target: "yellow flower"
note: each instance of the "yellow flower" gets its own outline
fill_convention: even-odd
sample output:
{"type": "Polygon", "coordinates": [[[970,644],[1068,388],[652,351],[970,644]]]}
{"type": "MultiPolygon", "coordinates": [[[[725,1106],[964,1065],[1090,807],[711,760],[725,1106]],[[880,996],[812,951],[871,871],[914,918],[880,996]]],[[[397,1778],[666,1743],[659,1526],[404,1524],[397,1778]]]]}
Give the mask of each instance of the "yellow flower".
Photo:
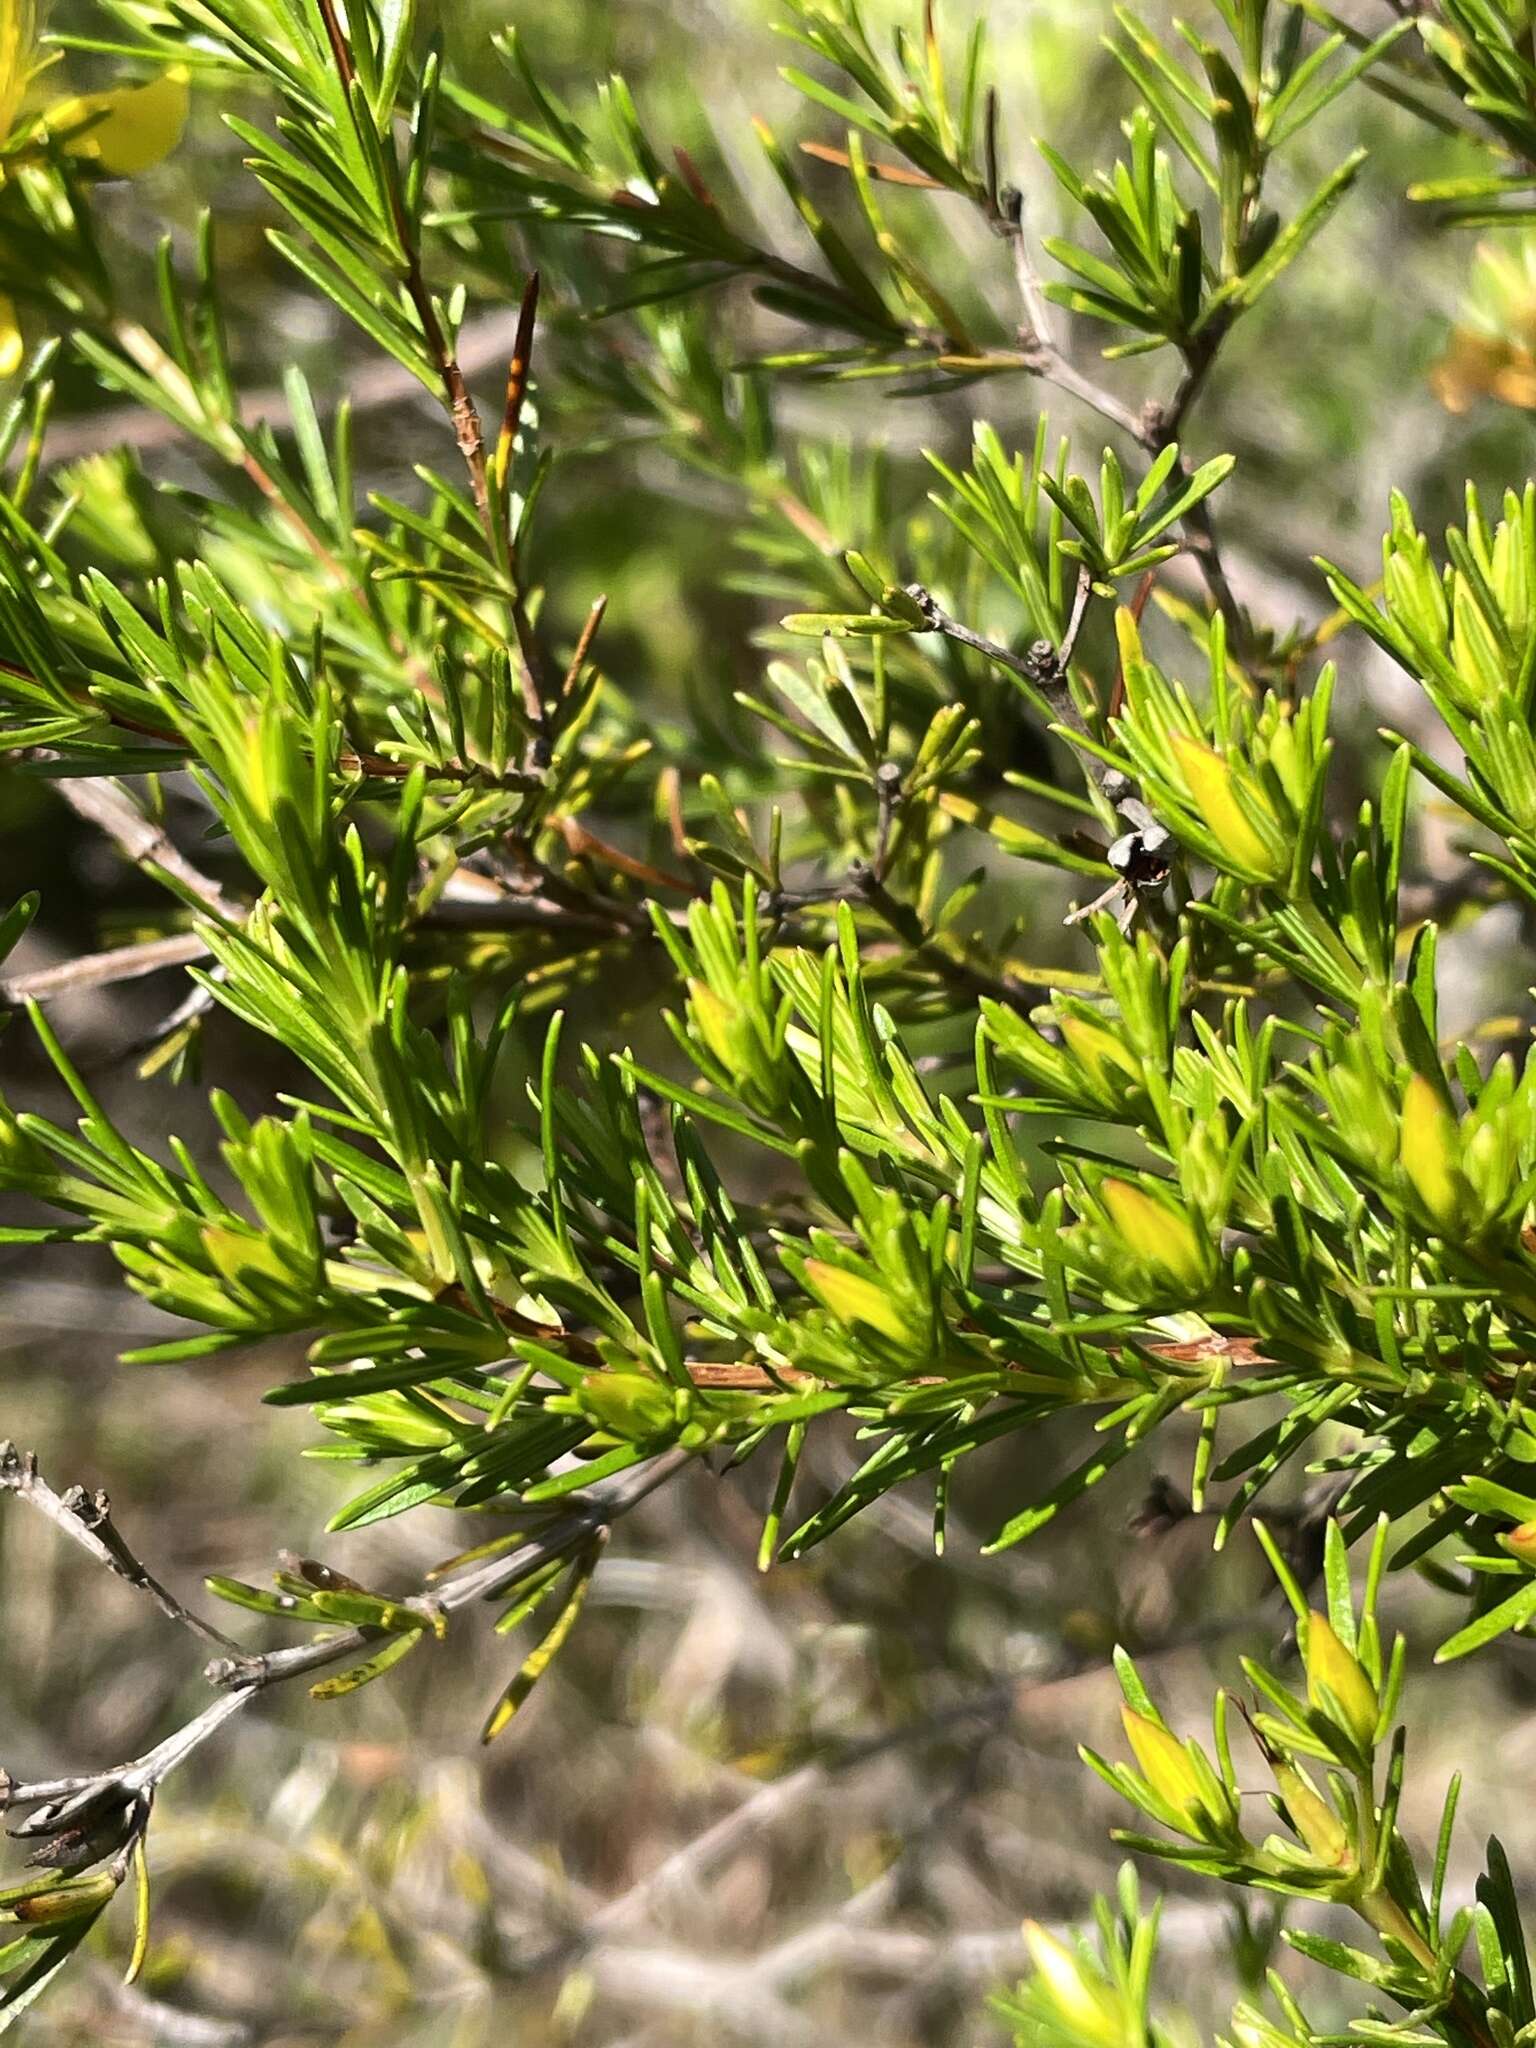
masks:
{"type": "Polygon", "coordinates": [[[0,141],[8,139],[14,129],[32,73],[38,26],[34,0],[0,0],[0,141]]]}
{"type": "Polygon", "coordinates": [[[49,132],[61,138],[68,153],[97,164],[110,177],[134,177],[161,161],[180,141],[189,108],[188,73],[184,66],[171,66],[148,84],[99,92],[62,101],[49,108],[44,121],[49,132]]]}
{"type": "MultiPolygon", "coordinates": [[[[179,143],[188,111],[188,70],[173,66],[146,84],[67,98],[45,109],[35,123],[36,131],[59,142],[67,153],[93,163],[109,177],[134,177],[162,159],[179,143]]],[[[22,119],[30,86],[43,67],[38,60],[40,17],[37,0],[0,0],[0,148],[17,143],[17,158],[24,161],[35,122],[22,119]]],[[[23,362],[24,344],[13,300],[0,293],[0,378],[14,375],[23,362]]],[[[0,162],[0,182],[6,174],[6,165],[0,162]]]]}

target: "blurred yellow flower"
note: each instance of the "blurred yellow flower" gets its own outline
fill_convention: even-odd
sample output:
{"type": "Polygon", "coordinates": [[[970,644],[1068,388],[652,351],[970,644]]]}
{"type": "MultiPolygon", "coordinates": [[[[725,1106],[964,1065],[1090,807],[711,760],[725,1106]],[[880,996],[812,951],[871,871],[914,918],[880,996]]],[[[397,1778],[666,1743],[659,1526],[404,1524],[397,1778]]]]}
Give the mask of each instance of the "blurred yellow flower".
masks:
{"type": "Polygon", "coordinates": [[[47,110],[43,123],[50,133],[62,137],[69,153],[95,162],[111,177],[134,177],[163,159],[180,141],[189,105],[187,68],[174,65],[145,85],[103,91],[58,102],[47,110]]]}
{"type": "Polygon", "coordinates": [[[0,140],[8,139],[15,125],[29,80],[37,41],[37,18],[34,0],[0,0],[0,140]]]}
{"type": "MultiPolygon", "coordinates": [[[[0,0],[0,152],[0,183],[15,163],[26,162],[28,141],[46,139],[59,143],[66,153],[92,162],[108,177],[133,177],[164,158],[180,141],[188,110],[188,71],[182,66],[171,67],[149,83],[65,98],[23,117],[29,88],[47,60],[39,61],[40,16],[37,0],[0,0]]],[[[9,297],[0,293],[0,376],[12,376],[21,365],[24,348],[14,306],[9,297]]]]}
{"type": "Polygon", "coordinates": [[[1430,373],[1431,388],[1449,412],[1466,413],[1479,398],[1490,397],[1519,408],[1536,410],[1536,238],[1527,237],[1521,245],[1483,243],[1478,246],[1466,301],[1446,349],[1430,373]]]}

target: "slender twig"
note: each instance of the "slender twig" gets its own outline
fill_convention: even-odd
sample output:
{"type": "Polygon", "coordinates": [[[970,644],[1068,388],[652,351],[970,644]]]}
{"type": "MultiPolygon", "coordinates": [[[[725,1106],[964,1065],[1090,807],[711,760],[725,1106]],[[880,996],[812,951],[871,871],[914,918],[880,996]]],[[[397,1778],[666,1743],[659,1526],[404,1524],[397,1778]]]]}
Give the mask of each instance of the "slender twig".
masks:
{"type": "MultiPolygon", "coordinates": [[[[1081,736],[1090,736],[1088,724],[1071,691],[1067,676],[1067,663],[1079,633],[1091,586],[1080,576],[1071,619],[1059,649],[1048,640],[1037,640],[1023,656],[973,630],[949,614],[923,585],[906,585],[906,593],[923,611],[927,628],[975,651],[1012,674],[1046,699],[1055,721],[1081,736]]],[[[1095,755],[1084,755],[1085,766],[1099,783],[1111,772],[1095,755]]]]}
{"type": "Polygon", "coordinates": [[[1116,395],[1083,373],[1059,348],[1028,332],[1021,336],[1020,365],[1030,373],[1054,384],[1138,441],[1143,441],[1143,422],[1135,410],[1116,395]]]}
{"type": "Polygon", "coordinates": [[[891,862],[893,826],[903,797],[901,769],[896,762],[886,761],[881,763],[875,774],[877,821],[875,847],[871,870],[876,881],[884,883],[891,862]]]}
{"type": "Polygon", "coordinates": [[[496,452],[497,482],[504,486],[514,447],[531,374],[533,337],[540,290],[540,273],[535,269],[527,280],[518,313],[518,322],[509,363],[503,419],[496,452]]]}
{"type": "MultiPolygon", "coordinates": [[[[470,490],[491,561],[506,574],[511,585],[509,608],[520,659],[520,677],[530,736],[524,768],[533,774],[549,766],[552,746],[548,728],[551,707],[546,666],[511,559],[509,536],[498,535],[492,509],[489,470],[483,426],[461,363],[444,326],[424,272],[419,238],[397,197],[395,226],[406,260],[403,287],[416,312],[426,345],[437,367],[445,401],[470,484],[470,490]]],[[[525,290],[514,340],[502,442],[509,459],[529,375],[538,290],[536,273],[525,290]]]]}
{"type": "Polygon", "coordinates": [[[447,406],[467,472],[476,509],[494,556],[495,544],[491,521],[486,452],[482,423],[464,373],[443,326],[422,268],[419,254],[413,246],[409,259],[405,284],[420,321],[425,339],[438,367],[447,406]]]}
{"type": "MultiPolygon", "coordinates": [[[[1205,581],[1215,604],[1227,623],[1234,645],[1241,650],[1250,638],[1247,621],[1226,572],[1208,500],[1202,500],[1190,508],[1180,524],[1186,548],[1205,581]]],[[[1215,362],[1222,334],[1218,331],[1186,354],[1186,372],[1167,405],[1149,404],[1142,415],[1141,438],[1149,453],[1157,454],[1178,443],[1186,417],[1199,396],[1215,362]]],[[[1177,473],[1187,479],[1190,469],[1181,457],[1177,473]]]]}
{"type": "Polygon", "coordinates": [[[355,77],[355,70],[351,54],[333,0],[319,0],[320,9],[338,75],[344,88],[349,91],[355,77]]]}
{"type": "MultiPolygon", "coordinates": [[[[124,405],[77,420],[63,420],[52,426],[47,443],[51,461],[64,465],[105,446],[151,452],[175,444],[187,430],[180,421],[147,405],[124,405]]],[[[422,386],[412,371],[390,358],[382,361],[364,360],[349,369],[341,394],[355,417],[423,397],[422,386]]],[[[505,361],[516,335],[517,313],[504,309],[467,322],[459,336],[458,355],[465,374],[471,376],[505,361]]],[[[251,391],[245,399],[245,413],[278,430],[291,426],[292,412],[287,391],[272,385],[251,391]]]]}
{"type": "MultiPolygon", "coordinates": [[[[1175,836],[1147,807],[1129,776],[1088,747],[1078,750],[1085,771],[1099,792],[1128,828],[1108,849],[1106,859],[1117,877],[1099,897],[1068,915],[1072,924],[1113,905],[1122,929],[1129,928],[1139,898],[1160,893],[1170,875],[1175,836]]],[[[1090,728],[1071,691],[1068,664],[1081,629],[1091,585],[1085,574],[1080,574],[1071,617],[1059,648],[1044,640],[1036,642],[1023,657],[956,621],[921,584],[908,585],[905,593],[921,607],[928,626],[1004,668],[1046,699],[1056,724],[1071,737],[1092,739],[1090,728]]],[[[904,925],[894,927],[906,937],[904,925]]]]}
{"type": "MultiPolygon", "coordinates": [[[[240,1652],[219,1632],[199,1623],[177,1604],[176,1617],[235,1653],[211,1661],[203,1674],[219,1694],[195,1716],[138,1758],[112,1769],[81,1777],[26,1783],[0,1777],[0,1808],[39,1808],[12,1833],[47,1836],[82,1825],[104,1806],[138,1809],[168,1776],[266,1689],[366,1653],[382,1633],[369,1627],[348,1628],[284,1650],[254,1656],[240,1652]]],[[[692,1462],[693,1453],[675,1447],[630,1472],[593,1488],[582,1506],[503,1557],[488,1561],[399,1603],[436,1616],[451,1614],[507,1591],[545,1567],[585,1547],[692,1462]]],[[[44,1509],[63,1531],[114,1572],[127,1576],[115,1553],[47,1488],[40,1499],[33,1458],[0,1448],[0,1482],[44,1509]]],[[[136,1583],[169,1600],[146,1572],[136,1583]]]]}
{"type": "MultiPolygon", "coordinates": [[[[428,781],[447,781],[487,788],[518,792],[543,788],[543,777],[518,770],[508,770],[499,773],[481,764],[450,761],[424,764],[428,781]]],[[[344,773],[358,773],[373,780],[406,781],[418,765],[415,761],[372,752],[345,751],[337,756],[337,767],[344,773]]]]}
{"type": "Polygon", "coordinates": [[[1024,231],[1022,195],[1010,188],[1007,215],[1007,231],[1013,259],[1016,284],[1024,310],[1031,340],[1041,348],[1059,357],[1048,302],[1034,264],[1028,238],[1024,231]]]}
{"type": "Polygon", "coordinates": [[[1186,417],[1200,395],[1215,363],[1228,322],[1203,332],[1198,345],[1192,344],[1186,352],[1184,373],[1166,405],[1149,408],[1145,423],[1146,431],[1162,447],[1178,441],[1186,417]]]}
{"type": "Polygon", "coordinates": [[[421,918],[422,929],[494,932],[531,927],[634,936],[650,931],[650,921],[643,905],[611,897],[592,896],[584,907],[560,900],[538,891],[511,891],[469,900],[444,899],[421,918]]]}
{"type": "Polygon", "coordinates": [[[579,635],[559,691],[562,698],[569,697],[577,686],[603,619],[608,601],[606,595],[600,595],[593,603],[579,635]]]}
{"type": "Polygon", "coordinates": [[[242,922],[245,911],[224,894],[217,883],[200,871],[181,853],[163,827],[149,819],[129,795],[108,778],[59,777],[58,787],[64,800],[76,814],[107,833],[131,862],[161,874],[206,905],[213,913],[226,922],[242,922]]]}
{"type": "MultiPolygon", "coordinates": [[[[1186,349],[1184,375],[1167,403],[1152,402],[1138,414],[1119,397],[1083,373],[1052,337],[1046,299],[1035,270],[1025,231],[1023,199],[1014,188],[1007,188],[991,224],[1009,240],[1024,318],[1019,331],[1023,367],[1058,387],[1121,429],[1150,454],[1156,455],[1176,440],[1214,365],[1225,328],[1212,330],[1186,349]]],[[[1201,500],[1180,522],[1186,545],[1227,624],[1236,647],[1245,646],[1248,636],[1247,621],[1226,574],[1208,504],[1201,500]]],[[[1191,472],[1181,458],[1178,474],[1186,479],[1191,472]]]]}
{"type": "MultiPolygon", "coordinates": [[[[675,1447],[608,1485],[593,1488],[586,1504],[505,1556],[487,1561],[416,1596],[446,1615],[503,1593],[546,1565],[587,1545],[595,1536],[681,1472],[692,1460],[693,1453],[675,1447]]],[[[259,1690],[323,1668],[365,1651],[380,1635],[376,1629],[358,1627],[275,1652],[213,1661],[204,1673],[211,1684],[259,1690]]]]}
{"type": "Polygon", "coordinates": [[[39,1512],[98,1563],[151,1597],[162,1613],[205,1640],[228,1649],[235,1648],[232,1639],[184,1605],[150,1573],[129,1548],[113,1522],[107,1495],[76,1486],[59,1495],[40,1475],[34,1456],[20,1453],[11,1442],[0,1443],[0,1487],[39,1512]]]}
{"type": "Polygon", "coordinates": [[[0,980],[0,1004],[17,1006],[30,1001],[46,1002],[81,991],[119,984],[203,959],[209,951],[205,938],[195,932],[184,932],[98,952],[0,980]]]}
{"type": "MultiPolygon", "coordinates": [[[[404,196],[393,182],[390,187],[394,226],[404,271],[400,282],[415,311],[424,342],[438,372],[444,399],[467,471],[474,503],[493,562],[500,559],[492,522],[484,430],[460,362],[444,325],[423,268],[419,235],[405,212],[404,196]]],[[[318,0],[335,69],[344,93],[350,95],[357,71],[334,0],[318,0]]]]}
{"type": "MultiPolygon", "coordinates": [[[[612,898],[592,897],[589,908],[558,902],[535,893],[490,893],[470,899],[445,897],[419,918],[420,929],[427,930],[497,931],[531,926],[573,932],[590,931],[612,936],[649,931],[649,920],[641,906],[612,898]]],[[[0,1006],[18,1006],[28,1002],[44,1003],[88,990],[113,986],[207,958],[210,948],[205,935],[193,929],[90,954],[0,980],[0,1006]]],[[[167,1029],[184,1020],[179,1015],[167,1020],[167,1029]]]]}
{"type": "MultiPolygon", "coordinates": [[[[65,777],[58,780],[59,792],[75,814],[108,834],[128,859],[195,898],[225,924],[242,924],[247,912],[180,852],[164,827],[148,818],[129,794],[109,778],[65,777]]],[[[204,958],[210,949],[203,934],[195,931],[172,934],[94,954],[0,980],[0,1006],[47,1001],[82,990],[113,985],[204,958]]],[[[38,749],[31,758],[52,759],[47,750],[38,749]]]]}

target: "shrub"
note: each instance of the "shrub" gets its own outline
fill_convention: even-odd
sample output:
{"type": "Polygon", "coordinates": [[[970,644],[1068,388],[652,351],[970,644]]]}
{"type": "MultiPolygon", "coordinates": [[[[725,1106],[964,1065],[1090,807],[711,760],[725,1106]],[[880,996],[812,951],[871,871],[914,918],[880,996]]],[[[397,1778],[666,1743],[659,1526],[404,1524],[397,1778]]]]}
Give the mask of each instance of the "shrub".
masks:
{"type": "MultiPolygon", "coordinates": [[[[483,1729],[503,1730],[574,1626],[611,1525],[692,1461],[774,1464],[761,1559],[800,1558],[894,1485],[927,1478],[940,1540],[949,1474],[981,1446],[1091,1416],[1092,1454],[996,1529],[992,1549],[1022,1542],[1179,1416],[1197,1419],[1192,1502],[1219,1486],[1218,1543],[1309,1450],[1341,1475],[1320,1611],[1293,1577],[1307,1696],[1255,1666],[1253,1728],[1289,1839],[1249,1840],[1220,1710],[1214,1759],[1175,1738],[1127,1663],[1129,1764],[1097,1766],[1183,1846],[1156,1850],[1212,1876],[1353,1906],[1380,1953],[1296,1937],[1408,2018],[1360,2022],[1363,2038],[1512,2044],[1536,2019],[1512,1893],[1496,1853],[1478,1905],[1442,1921],[1394,1827],[1401,1748],[1377,1771],[1399,1684],[1372,1617],[1385,1568],[1434,1571],[1467,1607],[1440,1656],[1459,1657],[1536,1618],[1536,1429],[1524,1400],[1536,1311],[1536,1067],[1441,1041],[1439,927],[1536,898],[1536,486],[1467,502],[1440,549],[1397,498],[1377,582],[1320,564],[1334,610],[1292,631],[1243,599],[1221,540],[1228,499],[1265,486],[1188,449],[1235,336],[1261,325],[1358,177],[1365,151],[1332,143],[1381,98],[1432,171],[1414,193],[1443,224],[1518,224],[1536,177],[1536,75],[1522,0],[1396,1],[1374,35],[1309,1],[1221,0],[1172,38],[1123,9],[1105,20],[1135,101],[1113,164],[1026,153],[988,66],[984,20],[909,22],[888,49],[848,0],[785,0],[809,139],[755,138],[789,206],[781,235],[717,156],[671,146],[617,78],[571,109],[509,31],[498,85],[458,76],[408,0],[104,0],[97,32],[62,39],[113,71],[103,90],[49,97],[30,4],[0,15],[0,354],[15,378],[0,515],[0,744],[165,887],[164,928],[144,940],[5,981],[79,1108],[74,1128],[0,1105],[0,1185],[28,1205],[8,1242],[104,1244],[131,1287],[189,1329],[124,1361],[195,1364],[265,1337],[303,1336],[309,1370],[268,1397],[311,1412],[322,1455],[358,1472],[337,1531],[434,1505],[513,1517],[425,1587],[387,1593],[299,1557],[266,1589],[215,1578],[210,1594],[304,1633],[250,1653],[149,1578],[102,1507],[8,1451],[0,1482],[215,1645],[208,1705],[143,1758],[78,1780],[9,1788],[43,1868],[3,1895],[7,2021],[25,2009],[138,1867],[157,1786],[254,1697],[301,1674],[332,1699],[451,1639],[486,1598],[530,1647],[483,1729]],[[359,503],[351,425],[293,368],[269,419],[250,418],[212,223],[144,280],[102,225],[98,190],[173,148],[188,110],[220,107],[271,207],[273,249],[441,411],[441,459],[359,503]],[[581,549],[540,540],[544,484],[562,455],[648,438],[743,529],[756,627],[733,701],[682,707],[638,674],[581,549]],[[213,1006],[303,1071],[254,1118],[216,1090],[219,1157],[146,1149],[113,1125],[47,1020],[52,996],[170,967],[191,982],[145,1059],[192,1082],[213,1006]],[[202,483],[158,496],[130,454],[49,466],[55,379],[80,363],[199,450],[202,483]],[[972,440],[902,472],[867,447],[796,440],[790,386],[968,406],[972,440]],[[1349,675],[1368,635],[1439,721],[1362,752],[1341,794],[1332,641],[1349,675]],[[476,307],[505,309],[506,400],[483,417],[460,348],[476,307]],[[832,1497],[796,1507],[802,1446],[852,1421],[868,1453],[832,1497]],[[1415,867],[1425,785],[1462,835],[1452,872],[1415,867]],[[564,1044],[562,1011],[596,988],[619,1014],[610,1044],[564,1044]],[[1091,460],[1026,412],[1049,392],[1111,445],[1091,460]],[[1346,1546],[1371,1536],[1364,1615],[1350,1605],[1346,1546]],[[981,222],[993,263],[954,261],[954,222],[981,222]],[[1070,232],[1037,236],[1041,175],[1054,179],[1070,232]],[[174,828],[190,812],[211,835],[195,860],[174,828]],[[1022,903],[1054,958],[1024,957],[1022,903]]],[[[1024,2038],[1145,2042],[1152,1925],[1127,1886],[1096,1961],[1038,1933],[1024,2038]]],[[[1438,379],[1447,403],[1527,397],[1521,267],[1497,259],[1438,379]]],[[[1315,2039],[1285,1992],[1232,2023],[1243,2043],[1315,2039]]]]}

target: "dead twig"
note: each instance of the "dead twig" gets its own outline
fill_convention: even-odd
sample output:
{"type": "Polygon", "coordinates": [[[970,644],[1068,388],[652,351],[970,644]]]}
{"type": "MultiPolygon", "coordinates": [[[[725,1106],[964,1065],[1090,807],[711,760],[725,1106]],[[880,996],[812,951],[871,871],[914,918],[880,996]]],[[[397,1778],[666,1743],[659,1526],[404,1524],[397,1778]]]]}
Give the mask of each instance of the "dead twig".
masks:
{"type": "Polygon", "coordinates": [[[0,1443],[0,1491],[8,1492],[40,1513],[98,1563],[150,1597],[162,1613],[203,1640],[227,1650],[239,1648],[230,1637],[190,1609],[155,1578],[130,1549],[112,1519],[110,1501],[105,1493],[74,1485],[61,1494],[42,1478],[33,1454],[22,1454],[9,1442],[0,1443]]]}

